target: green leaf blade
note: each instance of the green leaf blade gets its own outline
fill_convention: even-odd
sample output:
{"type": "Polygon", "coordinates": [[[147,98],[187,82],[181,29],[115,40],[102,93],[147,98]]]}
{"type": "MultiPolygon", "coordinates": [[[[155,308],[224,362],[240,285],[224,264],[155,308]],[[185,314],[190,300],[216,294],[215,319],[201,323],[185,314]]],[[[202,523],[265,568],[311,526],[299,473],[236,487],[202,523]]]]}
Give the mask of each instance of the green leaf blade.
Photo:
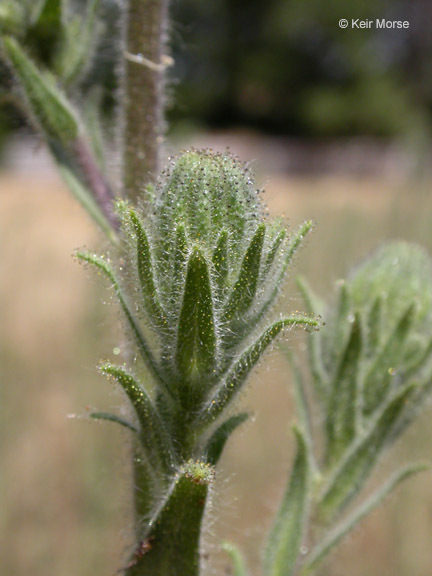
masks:
{"type": "Polygon", "coordinates": [[[49,28],[54,27],[60,27],[62,18],[62,0],[46,0],[40,4],[40,6],[33,23],[33,27],[37,28],[41,27],[45,27],[49,28]]]}
{"type": "Polygon", "coordinates": [[[93,266],[105,275],[113,287],[134,339],[145,364],[161,389],[169,400],[173,398],[173,393],[163,377],[160,368],[149,347],[148,344],[128,306],[120,285],[109,263],[103,257],[84,251],[78,251],[76,255],[78,259],[93,266]]]}
{"type": "Polygon", "coordinates": [[[395,328],[389,337],[382,350],[376,359],[365,378],[364,382],[363,403],[363,409],[366,416],[371,414],[378,408],[389,391],[391,383],[392,373],[395,372],[403,357],[403,350],[416,313],[416,307],[413,303],[405,311],[397,323],[395,328]]]}
{"type": "Polygon", "coordinates": [[[102,420],[110,422],[116,423],[125,428],[126,428],[135,433],[139,432],[137,428],[132,424],[128,421],[117,415],[111,413],[101,412],[92,412],[89,417],[95,420],[102,420]]]}
{"type": "MultiPolygon", "coordinates": [[[[318,397],[322,402],[326,397],[329,384],[328,380],[329,378],[323,363],[322,339],[321,335],[319,332],[311,334],[309,338],[308,353],[313,381],[318,397]]],[[[296,282],[302,296],[308,314],[316,314],[322,310],[323,306],[316,297],[308,283],[303,277],[298,277],[296,282]]]]}
{"type": "Polygon", "coordinates": [[[258,363],[263,354],[267,348],[281,332],[284,328],[288,328],[298,326],[316,329],[320,326],[319,320],[301,315],[292,315],[290,317],[277,321],[265,330],[261,335],[240,357],[233,365],[224,381],[220,385],[204,407],[200,415],[200,419],[209,420],[215,419],[228,405],[240,390],[254,366],[258,363]]]}
{"type": "Polygon", "coordinates": [[[403,482],[409,478],[423,471],[430,470],[430,465],[426,464],[417,464],[407,466],[396,473],[370,496],[354,511],[342,522],[328,533],[323,539],[311,552],[307,559],[301,572],[301,576],[306,576],[315,572],[322,562],[328,555],[340,542],[346,536],[351,532],[360,521],[376,508],[403,482]]]}
{"type": "Polygon", "coordinates": [[[212,290],[208,266],[205,256],[197,246],[192,252],[188,262],[186,276],[185,286],[179,320],[176,353],[176,364],[183,380],[188,383],[188,387],[195,387],[207,376],[212,374],[216,365],[217,343],[214,315],[212,290]]]}
{"type": "Polygon", "coordinates": [[[270,290],[264,291],[260,302],[258,311],[250,318],[249,327],[251,330],[256,324],[260,322],[275,301],[280,291],[288,269],[292,263],[294,257],[303,244],[305,239],[312,229],[313,225],[311,221],[305,221],[295,233],[288,238],[287,242],[282,245],[284,253],[281,264],[276,269],[274,277],[269,282],[270,290]]]}
{"type": "Polygon", "coordinates": [[[151,399],[146,391],[123,367],[108,363],[100,366],[100,370],[104,375],[113,377],[122,388],[129,399],[137,416],[140,426],[140,430],[139,434],[142,444],[149,459],[155,468],[161,466],[167,471],[171,470],[173,462],[172,461],[174,453],[168,433],[157,413],[151,399]]]}
{"type": "Polygon", "coordinates": [[[280,248],[286,237],[287,233],[286,229],[282,229],[277,233],[269,250],[265,259],[263,266],[263,277],[266,277],[275,261],[280,248]]]}
{"type": "Polygon", "coordinates": [[[155,275],[149,241],[144,227],[135,210],[130,207],[129,214],[135,232],[136,240],[136,252],[138,273],[144,305],[152,323],[162,329],[166,329],[166,319],[160,303],[155,282],[155,275]]]}
{"type": "Polygon", "coordinates": [[[291,576],[295,571],[305,530],[310,471],[308,449],[307,444],[300,429],[294,428],[297,444],[297,453],[290,479],[273,527],[268,540],[264,558],[264,568],[267,576],[291,576]]]}
{"type": "Polygon", "coordinates": [[[84,17],[66,22],[62,50],[56,64],[56,67],[64,85],[70,86],[77,82],[82,76],[92,58],[95,49],[97,45],[97,16],[100,0],[88,0],[86,9],[86,13],[84,17]]]}
{"type": "Polygon", "coordinates": [[[357,419],[359,402],[359,387],[360,383],[359,368],[363,346],[362,330],[360,317],[357,313],[351,328],[351,332],[333,382],[331,388],[331,393],[327,409],[326,423],[327,437],[327,461],[330,465],[337,460],[355,437],[358,429],[357,419]]]}
{"type": "Polygon", "coordinates": [[[245,561],[241,552],[238,547],[230,542],[224,542],[222,545],[222,549],[227,553],[231,560],[233,568],[233,576],[247,576],[248,573],[245,561]]]}
{"type": "Polygon", "coordinates": [[[373,303],[367,318],[367,348],[366,352],[368,356],[372,356],[380,347],[381,340],[383,308],[383,301],[381,297],[378,297],[373,303]]]}
{"type": "Polygon", "coordinates": [[[400,391],[389,401],[370,427],[367,433],[360,436],[343,458],[324,489],[319,502],[320,515],[325,519],[333,518],[345,507],[358,492],[364,484],[377,461],[381,451],[392,434],[392,432],[403,414],[408,402],[412,397],[417,387],[411,384],[400,391]]]}
{"type": "Polygon", "coordinates": [[[249,246],[245,254],[240,271],[239,276],[233,288],[231,296],[228,301],[223,314],[224,321],[230,321],[243,314],[249,309],[255,297],[259,279],[261,258],[265,235],[265,224],[260,224],[250,242],[249,246]]]}
{"type": "Polygon", "coordinates": [[[10,37],[5,37],[2,42],[4,50],[13,72],[17,78],[22,89],[30,112],[47,138],[57,140],[65,146],[71,145],[78,138],[79,128],[77,118],[64,97],[51,79],[47,78],[36,66],[21,47],[16,40],[10,37]]]}

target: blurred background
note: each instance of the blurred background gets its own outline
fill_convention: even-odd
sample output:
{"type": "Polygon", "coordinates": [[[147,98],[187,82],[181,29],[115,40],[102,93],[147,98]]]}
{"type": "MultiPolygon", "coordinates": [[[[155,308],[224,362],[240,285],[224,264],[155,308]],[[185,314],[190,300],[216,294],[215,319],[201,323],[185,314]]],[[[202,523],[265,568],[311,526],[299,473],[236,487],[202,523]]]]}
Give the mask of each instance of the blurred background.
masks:
{"type": "MultiPolygon", "coordinates": [[[[371,1],[231,0],[179,0],[173,3],[171,29],[174,67],[170,69],[167,152],[191,145],[230,148],[244,160],[253,162],[259,183],[265,187],[269,212],[284,215],[294,227],[309,217],[318,223],[292,274],[303,273],[322,296],[327,297],[337,279],[381,242],[396,238],[420,243],[432,251],[431,137],[432,123],[432,4],[426,0],[371,1]],[[339,18],[409,20],[406,30],[340,30],[339,18]]],[[[120,315],[107,290],[72,258],[74,248],[101,246],[101,239],[86,215],[65,189],[43,148],[9,98],[11,80],[4,67],[0,68],[0,363],[0,509],[0,574],[19,576],[111,576],[126,563],[132,533],[128,433],[108,424],[87,421],[88,409],[118,410],[123,398],[95,371],[98,360],[112,358],[124,341],[116,325],[120,315]]],[[[213,506],[214,519],[207,529],[208,574],[229,574],[226,559],[216,551],[221,538],[237,542],[246,553],[254,576],[259,575],[259,546],[281,496],[293,454],[290,427],[293,411],[290,374],[286,361],[276,349],[269,353],[240,402],[256,416],[229,442],[217,480],[213,506]]],[[[429,474],[413,479],[375,513],[339,549],[323,572],[333,576],[430,576],[432,572],[432,482],[429,474]]],[[[118,3],[104,0],[100,43],[81,88],[90,99],[97,83],[108,124],[114,120],[117,90],[111,62],[118,57],[118,3]]],[[[382,466],[372,485],[403,460],[431,459],[432,422],[429,413],[416,423],[382,466]]],[[[29,40],[37,57],[48,65],[55,52],[56,31],[49,29],[29,40]]],[[[303,306],[291,280],[279,308],[289,311],[303,306]]],[[[288,344],[304,350],[307,337],[301,332],[291,334],[288,344]]]]}

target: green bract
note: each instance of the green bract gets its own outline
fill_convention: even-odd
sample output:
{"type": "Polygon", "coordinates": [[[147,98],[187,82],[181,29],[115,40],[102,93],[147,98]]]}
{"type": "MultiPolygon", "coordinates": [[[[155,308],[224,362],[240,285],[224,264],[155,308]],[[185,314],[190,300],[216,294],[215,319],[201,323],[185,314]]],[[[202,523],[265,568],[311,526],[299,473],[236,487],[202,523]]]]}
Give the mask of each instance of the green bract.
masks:
{"type": "MultiPolygon", "coordinates": [[[[309,221],[290,237],[280,221],[269,224],[265,221],[259,195],[249,170],[230,154],[221,154],[206,150],[186,152],[171,160],[146,204],[140,210],[123,202],[118,205],[122,242],[118,259],[113,261],[86,253],[79,254],[80,258],[95,265],[110,280],[119,300],[127,321],[135,348],[142,361],[129,369],[109,364],[102,366],[102,371],[120,384],[134,407],[137,422],[129,423],[115,416],[99,412],[93,416],[118,422],[136,432],[140,448],[139,465],[135,468],[139,481],[140,538],[152,535],[151,514],[159,518],[160,501],[168,498],[173,480],[191,459],[212,466],[217,463],[228,437],[247,418],[245,414],[231,415],[224,420],[223,416],[265,350],[283,329],[298,325],[314,328],[319,324],[315,317],[297,314],[264,324],[295,253],[312,226],[309,221]]],[[[154,567],[151,550],[140,562],[140,574],[147,574],[143,567],[147,561],[154,567]]],[[[195,574],[198,567],[190,565],[189,575],[195,574]]]]}

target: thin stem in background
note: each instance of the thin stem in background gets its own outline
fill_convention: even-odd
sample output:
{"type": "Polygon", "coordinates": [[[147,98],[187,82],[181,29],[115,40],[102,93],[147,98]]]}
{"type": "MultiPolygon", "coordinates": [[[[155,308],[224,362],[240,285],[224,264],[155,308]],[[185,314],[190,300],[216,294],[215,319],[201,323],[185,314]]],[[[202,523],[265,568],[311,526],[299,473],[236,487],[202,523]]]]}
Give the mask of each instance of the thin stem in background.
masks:
{"type": "Polygon", "coordinates": [[[125,52],[124,105],[123,182],[125,196],[133,201],[137,199],[146,184],[155,178],[159,171],[160,152],[164,130],[164,93],[166,58],[165,53],[169,0],[129,0],[127,12],[125,52]]]}
{"type": "Polygon", "coordinates": [[[107,220],[111,225],[114,230],[118,230],[118,219],[114,211],[114,194],[107,180],[102,173],[97,163],[93,153],[90,147],[85,139],[81,137],[76,140],[73,146],[73,150],[75,154],[77,162],[85,177],[86,183],[92,192],[95,200],[107,220]]]}

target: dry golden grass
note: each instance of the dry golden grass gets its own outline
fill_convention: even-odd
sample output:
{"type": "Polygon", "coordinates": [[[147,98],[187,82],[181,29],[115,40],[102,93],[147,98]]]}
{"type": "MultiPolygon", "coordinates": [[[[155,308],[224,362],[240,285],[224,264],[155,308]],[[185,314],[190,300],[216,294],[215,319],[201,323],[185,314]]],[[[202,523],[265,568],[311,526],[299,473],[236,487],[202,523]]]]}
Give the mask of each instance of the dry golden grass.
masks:
{"type": "MultiPolygon", "coordinates": [[[[113,356],[110,352],[122,339],[113,327],[117,318],[116,307],[99,303],[109,297],[100,284],[71,258],[74,248],[85,245],[96,247],[100,241],[86,215],[55,178],[5,174],[0,176],[0,445],[3,453],[0,477],[0,574],[18,576],[112,576],[125,559],[131,526],[128,477],[127,433],[112,426],[67,419],[67,413],[85,413],[87,405],[116,410],[121,399],[93,369],[99,359],[113,356]]],[[[310,216],[319,223],[298,264],[297,271],[305,273],[323,296],[347,268],[383,240],[398,237],[422,243],[432,250],[432,197],[424,185],[367,180],[356,181],[339,177],[290,179],[275,176],[269,179],[267,199],[273,213],[285,213],[294,226],[310,216]]],[[[214,508],[217,518],[209,528],[210,565],[224,567],[227,561],[214,551],[221,538],[235,540],[246,550],[255,576],[259,574],[257,549],[281,493],[292,454],[290,423],[293,413],[288,369],[282,358],[273,350],[254,378],[253,386],[241,401],[257,416],[229,444],[222,462],[214,508]]],[[[331,576],[430,576],[432,569],[430,539],[432,532],[432,484],[427,474],[401,489],[385,507],[376,512],[338,552],[332,564],[331,576]]],[[[419,422],[383,468],[388,469],[403,457],[429,457],[432,432],[428,415],[419,422]]],[[[281,306],[286,309],[302,308],[291,283],[281,306]]]]}

